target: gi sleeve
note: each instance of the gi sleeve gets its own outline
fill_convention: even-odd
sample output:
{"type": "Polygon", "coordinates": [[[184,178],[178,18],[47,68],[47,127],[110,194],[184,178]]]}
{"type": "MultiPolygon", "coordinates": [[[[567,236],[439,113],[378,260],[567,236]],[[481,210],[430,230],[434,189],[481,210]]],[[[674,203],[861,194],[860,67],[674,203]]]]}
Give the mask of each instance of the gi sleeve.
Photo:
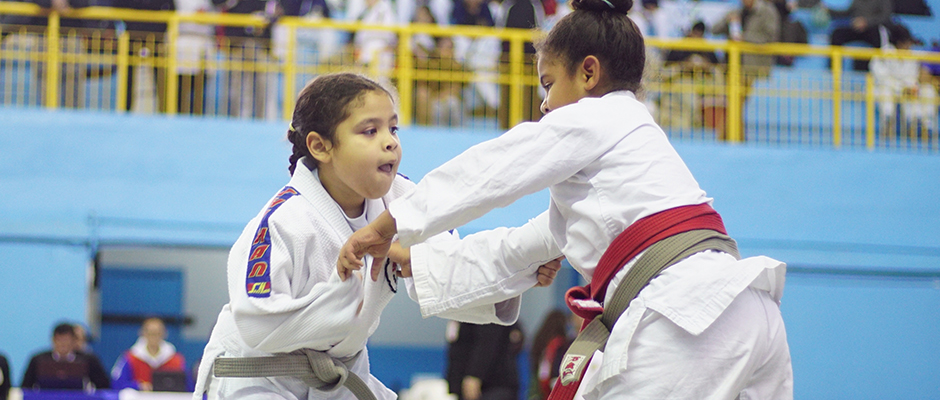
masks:
{"type": "Polygon", "coordinates": [[[476,233],[459,240],[430,240],[411,247],[413,281],[409,286],[409,295],[418,302],[423,317],[437,316],[464,322],[510,324],[518,318],[519,296],[537,283],[537,270],[539,266],[559,257],[561,253],[550,234],[548,226],[548,212],[546,211],[519,228],[501,228],[476,233]]]}
{"type": "Polygon", "coordinates": [[[541,121],[520,124],[498,137],[478,144],[425,175],[413,191],[391,203],[388,210],[396,220],[399,238],[403,246],[411,246],[439,233],[458,227],[483,215],[494,208],[507,206],[519,198],[564,181],[604,154],[633,129],[630,125],[614,131],[603,127],[616,126],[622,118],[607,114],[636,114],[638,122],[642,105],[636,101],[622,102],[612,99],[582,99],[579,103],[562,107],[545,116],[541,121]]]}

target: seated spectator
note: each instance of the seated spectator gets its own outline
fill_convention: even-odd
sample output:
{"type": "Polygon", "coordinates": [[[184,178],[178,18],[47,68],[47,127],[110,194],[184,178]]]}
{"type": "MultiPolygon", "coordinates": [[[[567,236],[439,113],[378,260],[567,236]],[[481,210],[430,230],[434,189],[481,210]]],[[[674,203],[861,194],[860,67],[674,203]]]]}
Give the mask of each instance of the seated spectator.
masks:
{"type": "MultiPolygon", "coordinates": [[[[714,51],[672,50],[665,55],[665,64],[668,65],[676,63],[686,66],[690,69],[694,69],[713,66],[719,63],[717,56],[714,51]]],[[[693,25],[686,37],[693,39],[703,39],[706,27],[703,21],[696,21],[693,25]]]]}
{"type": "Polygon", "coordinates": [[[107,373],[97,359],[75,350],[76,335],[73,325],[69,323],[60,323],[53,329],[52,344],[52,349],[35,355],[31,358],[24,375],[21,386],[24,389],[62,389],[89,390],[110,388],[110,380],[107,373]]]}
{"type": "MultiPolygon", "coordinates": [[[[718,69],[719,61],[715,51],[693,50],[670,50],[665,57],[665,67],[662,72],[662,78],[669,88],[679,88],[664,91],[660,97],[659,111],[660,115],[660,124],[665,128],[677,128],[686,129],[703,126],[715,129],[718,136],[722,138],[724,134],[724,115],[725,109],[724,96],[718,95],[724,85],[723,75],[718,69]]],[[[685,37],[692,39],[703,39],[707,27],[703,22],[697,20],[685,37]]]]}
{"type": "MultiPolygon", "coordinates": [[[[416,80],[415,112],[416,123],[423,125],[431,124],[435,125],[460,126],[463,115],[463,108],[461,100],[462,83],[448,80],[416,80]]],[[[415,56],[415,66],[417,70],[425,70],[433,73],[437,72],[442,74],[457,73],[465,71],[464,67],[454,58],[454,43],[452,37],[436,37],[434,46],[428,55],[423,57],[415,56]]]]}
{"type": "MultiPolygon", "coordinates": [[[[836,26],[830,36],[830,44],[834,46],[841,46],[851,42],[862,41],[876,48],[883,47],[881,27],[889,25],[891,21],[892,9],[891,0],[853,0],[847,10],[827,10],[832,18],[850,18],[849,26],[836,26]]],[[[852,68],[857,71],[868,71],[868,60],[856,59],[852,68]]]]}
{"type": "MultiPolygon", "coordinates": [[[[899,133],[898,126],[901,122],[900,131],[906,131],[912,136],[916,136],[918,125],[933,128],[936,122],[937,110],[936,100],[937,94],[932,77],[926,69],[921,67],[919,61],[884,57],[873,57],[870,65],[882,128],[886,136],[890,137],[899,133]],[[896,113],[900,107],[903,119],[896,113]]],[[[901,25],[894,25],[891,30],[890,44],[885,46],[885,51],[908,50],[919,41],[910,34],[908,29],[901,25]]]]}
{"type": "Polygon", "coordinates": [[[115,389],[131,388],[143,391],[154,391],[153,376],[155,371],[182,372],[186,378],[187,389],[192,391],[194,386],[190,372],[186,367],[185,359],[181,354],[176,352],[175,346],[165,340],[167,335],[166,326],[160,318],[148,318],[142,324],[137,342],[118,359],[111,371],[115,389]]]}
{"type": "Polygon", "coordinates": [[[0,400],[7,400],[9,396],[10,388],[11,390],[10,369],[9,364],[7,359],[4,354],[0,354],[0,400]]]}

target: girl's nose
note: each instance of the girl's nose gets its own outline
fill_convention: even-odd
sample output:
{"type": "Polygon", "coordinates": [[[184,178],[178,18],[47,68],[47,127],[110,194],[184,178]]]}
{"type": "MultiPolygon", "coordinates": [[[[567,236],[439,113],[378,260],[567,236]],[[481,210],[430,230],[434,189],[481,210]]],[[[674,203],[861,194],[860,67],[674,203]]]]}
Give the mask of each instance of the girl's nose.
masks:
{"type": "Polygon", "coordinates": [[[543,114],[547,114],[550,111],[548,106],[547,99],[547,98],[541,103],[540,110],[543,114]]]}
{"type": "Polygon", "coordinates": [[[399,145],[398,136],[394,135],[389,132],[387,136],[387,142],[385,148],[386,150],[390,151],[396,149],[399,145]]]}

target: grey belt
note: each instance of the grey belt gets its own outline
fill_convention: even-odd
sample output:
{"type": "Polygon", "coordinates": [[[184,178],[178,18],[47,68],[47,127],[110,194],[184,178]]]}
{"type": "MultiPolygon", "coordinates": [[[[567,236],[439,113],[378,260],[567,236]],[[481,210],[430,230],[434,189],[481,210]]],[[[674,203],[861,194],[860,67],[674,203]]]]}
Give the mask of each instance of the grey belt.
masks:
{"type": "Polygon", "coordinates": [[[631,302],[650,281],[670,266],[696,253],[706,250],[719,250],[740,259],[735,241],[727,236],[715,231],[702,229],[680,233],[661,240],[650,246],[630,269],[614,293],[609,303],[604,308],[603,313],[590,322],[579,334],[566,352],[561,366],[560,377],[561,384],[566,386],[580,379],[584,369],[595,351],[603,351],[614,324],[631,302]]]}
{"type": "Polygon", "coordinates": [[[312,388],[322,391],[332,391],[344,386],[348,389],[360,400],[376,400],[375,396],[363,380],[354,373],[349,371],[348,366],[357,359],[358,355],[342,360],[333,358],[324,352],[317,351],[310,349],[303,349],[294,352],[263,357],[222,357],[216,358],[213,365],[214,375],[218,377],[295,377],[300,379],[312,388]]]}

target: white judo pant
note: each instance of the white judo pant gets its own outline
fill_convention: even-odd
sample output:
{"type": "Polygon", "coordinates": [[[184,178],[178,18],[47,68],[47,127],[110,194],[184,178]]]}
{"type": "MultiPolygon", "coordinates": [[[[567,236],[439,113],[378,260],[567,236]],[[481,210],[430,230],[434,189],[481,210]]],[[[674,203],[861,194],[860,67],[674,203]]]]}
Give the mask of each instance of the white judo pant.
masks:
{"type": "Polygon", "coordinates": [[[737,399],[788,400],[793,398],[793,373],[783,320],[778,306],[769,293],[752,288],[748,288],[737,296],[717,320],[699,335],[692,335],[659,313],[648,309],[638,325],[628,349],[628,365],[625,371],[600,383],[583,397],[588,400],[629,399],[737,399]]]}

